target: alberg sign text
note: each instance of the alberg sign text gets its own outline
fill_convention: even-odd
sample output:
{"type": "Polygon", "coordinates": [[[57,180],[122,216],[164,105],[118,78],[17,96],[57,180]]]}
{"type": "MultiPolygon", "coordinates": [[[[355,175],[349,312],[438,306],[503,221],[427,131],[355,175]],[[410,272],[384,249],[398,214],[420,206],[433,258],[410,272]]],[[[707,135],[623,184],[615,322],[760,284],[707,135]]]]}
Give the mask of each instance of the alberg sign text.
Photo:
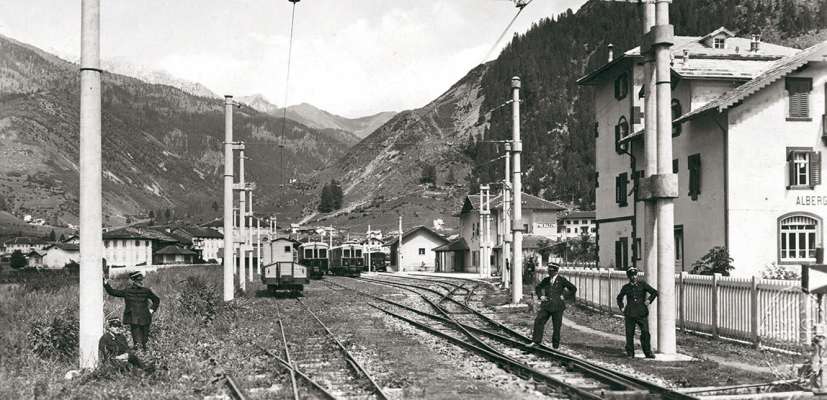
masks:
{"type": "Polygon", "coordinates": [[[827,206],[827,196],[805,195],[800,195],[796,197],[796,205],[811,206],[823,206],[821,205],[827,206]]]}

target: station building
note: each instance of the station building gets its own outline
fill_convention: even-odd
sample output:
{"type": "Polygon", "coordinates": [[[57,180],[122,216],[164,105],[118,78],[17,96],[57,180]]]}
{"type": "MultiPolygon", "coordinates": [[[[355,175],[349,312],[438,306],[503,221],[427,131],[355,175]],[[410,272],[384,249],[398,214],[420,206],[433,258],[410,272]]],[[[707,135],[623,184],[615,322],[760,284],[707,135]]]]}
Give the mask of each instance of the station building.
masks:
{"type": "Polygon", "coordinates": [[[595,215],[595,211],[573,211],[560,217],[557,222],[558,232],[558,239],[563,240],[578,238],[586,235],[590,238],[594,238],[596,234],[595,215]]]}
{"type": "MultiPolygon", "coordinates": [[[[678,174],[679,196],[675,201],[675,271],[687,271],[714,246],[725,246],[734,260],[734,276],[758,276],[768,264],[797,265],[815,262],[815,248],[823,246],[824,219],[827,214],[827,191],[821,181],[821,154],[827,142],[827,101],[827,42],[802,50],[760,42],[759,37],[739,38],[723,27],[703,37],[675,37],[672,49],[673,172],[678,174]]],[[[623,269],[641,263],[642,250],[647,239],[643,234],[644,203],[636,198],[636,182],[643,172],[643,59],[636,47],[577,81],[581,84],[594,86],[596,167],[596,218],[599,265],[623,269]]]]}

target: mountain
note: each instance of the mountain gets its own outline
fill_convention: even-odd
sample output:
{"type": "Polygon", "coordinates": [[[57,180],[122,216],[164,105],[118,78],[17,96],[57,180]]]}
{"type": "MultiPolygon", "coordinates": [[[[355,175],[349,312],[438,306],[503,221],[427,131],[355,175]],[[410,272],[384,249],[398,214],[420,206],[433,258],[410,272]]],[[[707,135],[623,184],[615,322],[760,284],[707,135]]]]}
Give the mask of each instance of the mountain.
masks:
{"type": "MultiPolygon", "coordinates": [[[[339,180],[345,189],[345,209],[338,214],[315,216],[319,220],[361,227],[368,222],[380,227],[395,229],[396,214],[402,215],[407,224],[428,224],[436,217],[447,219],[458,210],[462,196],[467,190],[477,191],[479,184],[500,181],[504,172],[503,163],[497,160],[504,150],[492,141],[510,139],[512,126],[510,107],[499,108],[510,97],[512,76],[522,77],[521,107],[523,191],[546,198],[583,207],[593,207],[594,140],[593,135],[594,108],[591,88],[577,86],[576,79],[606,62],[608,42],[614,44],[616,53],[635,47],[640,39],[641,16],[637,7],[627,3],[590,0],[576,12],[572,10],[537,22],[524,34],[516,35],[495,60],[473,69],[447,92],[423,108],[400,113],[374,132],[318,177],[319,181],[339,180]],[[429,189],[418,183],[424,165],[437,167],[438,189],[429,189]],[[453,181],[463,186],[461,190],[445,181],[453,181]]],[[[827,0],[736,0],[724,2],[716,0],[684,0],[671,4],[671,19],[677,35],[704,35],[723,25],[744,35],[760,32],[763,40],[801,48],[827,39],[827,0]]]]}
{"type": "MultiPolygon", "coordinates": [[[[213,212],[221,202],[223,166],[224,111],[223,100],[189,94],[172,86],[148,83],[131,77],[105,72],[102,77],[102,133],[104,215],[111,224],[123,223],[126,217],[133,218],[157,209],[172,209],[177,214],[203,214],[213,212]]],[[[31,46],[0,35],[0,201],[4,209],[17,215],[26,214],[52,222],[76,223],[78,210],[79,81],[78,66],[31,46]]],[[[314,129],[289,120],[284,125],[279,118],[243,106],[234,110],[234,139],[247,142],[247,181],[256,181],[259,189],[256,193],[259,211],[285,210],[291,207],[301,208],[307,179],[343,154],[352,143],[331,132],[314,129]],[[287,180],[296,180],[295,184],[281,187],[287,180]]]]}
{"type": "Polygon", "coordinates": [[[142,66],[136,65],[120,59],[101,60],[102,68],[107,72],[133,77],[148,83],[167,85],[180,89],[186,93],[196,96],[212,98],[218,98],[220,97],[205,86],[199,83],[178,78],[165,71],[153,70],[142,66]]]}
{"type": "MultiPolygon", "coordinates": [[[[295,105],[287,107],[286,114],[287,118],[315,129],[347,132],[361,140],[394,116],[396,112],[381,112],[373,115],[357,118],[348,118],[333,114],[306,103],[295,105]]],[[[238,97],[239,101],[259,111],[280,117],[284,114],[285,110],[271,103],[261,94],[238,97]]]]}

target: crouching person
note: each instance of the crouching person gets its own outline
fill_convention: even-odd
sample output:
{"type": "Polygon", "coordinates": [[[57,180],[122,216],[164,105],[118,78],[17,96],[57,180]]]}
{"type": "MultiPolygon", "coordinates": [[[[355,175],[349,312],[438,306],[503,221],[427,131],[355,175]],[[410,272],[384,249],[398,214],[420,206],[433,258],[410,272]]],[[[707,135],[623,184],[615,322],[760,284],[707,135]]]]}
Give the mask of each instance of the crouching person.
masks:
{"type": "Polygon", "coordinates": [[[99,341],[99,347],[100,359],[103,364],[114,366],[119,369],[126,369],[132,366],[148,372],[155,369],[149,366],[136,355],[129,351],[129,347],[126,339],[124,327],[119,319],[114,318],[107,321],[106,329],[99,341]]]}

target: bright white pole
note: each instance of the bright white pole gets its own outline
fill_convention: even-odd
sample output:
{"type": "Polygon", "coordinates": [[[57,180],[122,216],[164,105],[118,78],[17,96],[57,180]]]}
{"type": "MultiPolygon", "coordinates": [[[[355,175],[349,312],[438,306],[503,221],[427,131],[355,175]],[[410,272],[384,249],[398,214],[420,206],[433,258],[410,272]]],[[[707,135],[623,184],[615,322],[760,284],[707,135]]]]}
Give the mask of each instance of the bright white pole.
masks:
{"type": "MultiPolygon", "coordinates": [[[[259,271],[261,266],[261,230],[260,219],[256,217],[256,243],[257,241],[256,250],[256,266],[255,271],[259,271]]],[[[250,273],[250,277],[251,283],[254,279],[254,273],[251,269],[250,273]]]]}
{"type": "Polygon", "coordinates": [[[402,250],[403,240],[402,221],[402,217],[400,214],[398,221],[398,236],[399,234],[398,240],[397,263],[397,268],[399,272],[403,271],[402,262],[402,250]]]}
{"type": "Polygon", "coordinates": [[[513,164],[512,223],[512,240],[513,244],[512,251],[512,304],[519,304],[522,299],[523,288],[522,277],[522,228],[521,191],[521,172],[520,155],[522,148],[522,144],[520,140],[520,102],[519,93],[521,86],[521,82],[519,77],[512,77],[512,86],[513,96],[512,100],[513,112],[513,127],[512,146],[513,164]]]}
{"type": "Polygon", "coordinates": [[[367,238],[367,245],[366,249],[367,255],[367,260],[368,272],[371,272],[371,263],[370,265],[371,260],[371,256],[370,252],[371,248],[371,229],[370,225],[368,225],[367,238]]]}
{"type": "Polygon", "coordinates": [[[511,193],[510,189],[511,181],[510,163],[511,159],[511,143],[505,143],[505,168],[503,194],[502,226],[503,232],[503,236],[502,251],[503,255],[502,268],[502,280],[505,289],[510,287],[511,270],[505,270],[506,260],[510,260],[510,254],[512,234],[510,221],[511,209],[511,193]]]}
{"type": "Polygon", "coordinates": [[[102,249],[102,178],[101,129],[101,80],[100,57],[100,0],[82,0],[82,9],[80,122],[79,166],[80,170],[79,206],[80,218],[80,265],[79,288],[79,366],[84,369],[92,369],[98,366],[98,342],[103,333],[103,326],[102,249]]]}
{"type": "Polygon", "coordinates": [[[240,188],[239,195],[239,233],[241,236],[239,244],[238,277],[239,284],[241,291],[246,290],[246,267],[248,236],[249,230],[247,226],[247,197],[245,175],[245,153],[244,144],[241,143],[239,154],[239,184],[240,188]]]}
{"type": "Polygon", "coordinates": [[[252,228],[253,214],[253,194],[252,190],[249,190],[249,199],[248,203],[249,207],[249,214],[246,219],[248,222],[247,249],[248,247],[248,260],[246,274],[247,274],[246,279],[251,282],[253,281],[253,261],[254,252],[252,251],[253,241],[253,232],[252,228]]]}
{"type": "Polygon", "coordinates": [[[232,128],[233,122],[232,117],[233,97],[230,95],[225,95],[225,141],[224,145],[225,149],[224,188],[224,249],[223,260],[224,268],[223,297],[224,301],[231,301],[234,297],[234,278],[235,262],[233,232],[234,219],[233,204],[233,135],[232,128]]]}

